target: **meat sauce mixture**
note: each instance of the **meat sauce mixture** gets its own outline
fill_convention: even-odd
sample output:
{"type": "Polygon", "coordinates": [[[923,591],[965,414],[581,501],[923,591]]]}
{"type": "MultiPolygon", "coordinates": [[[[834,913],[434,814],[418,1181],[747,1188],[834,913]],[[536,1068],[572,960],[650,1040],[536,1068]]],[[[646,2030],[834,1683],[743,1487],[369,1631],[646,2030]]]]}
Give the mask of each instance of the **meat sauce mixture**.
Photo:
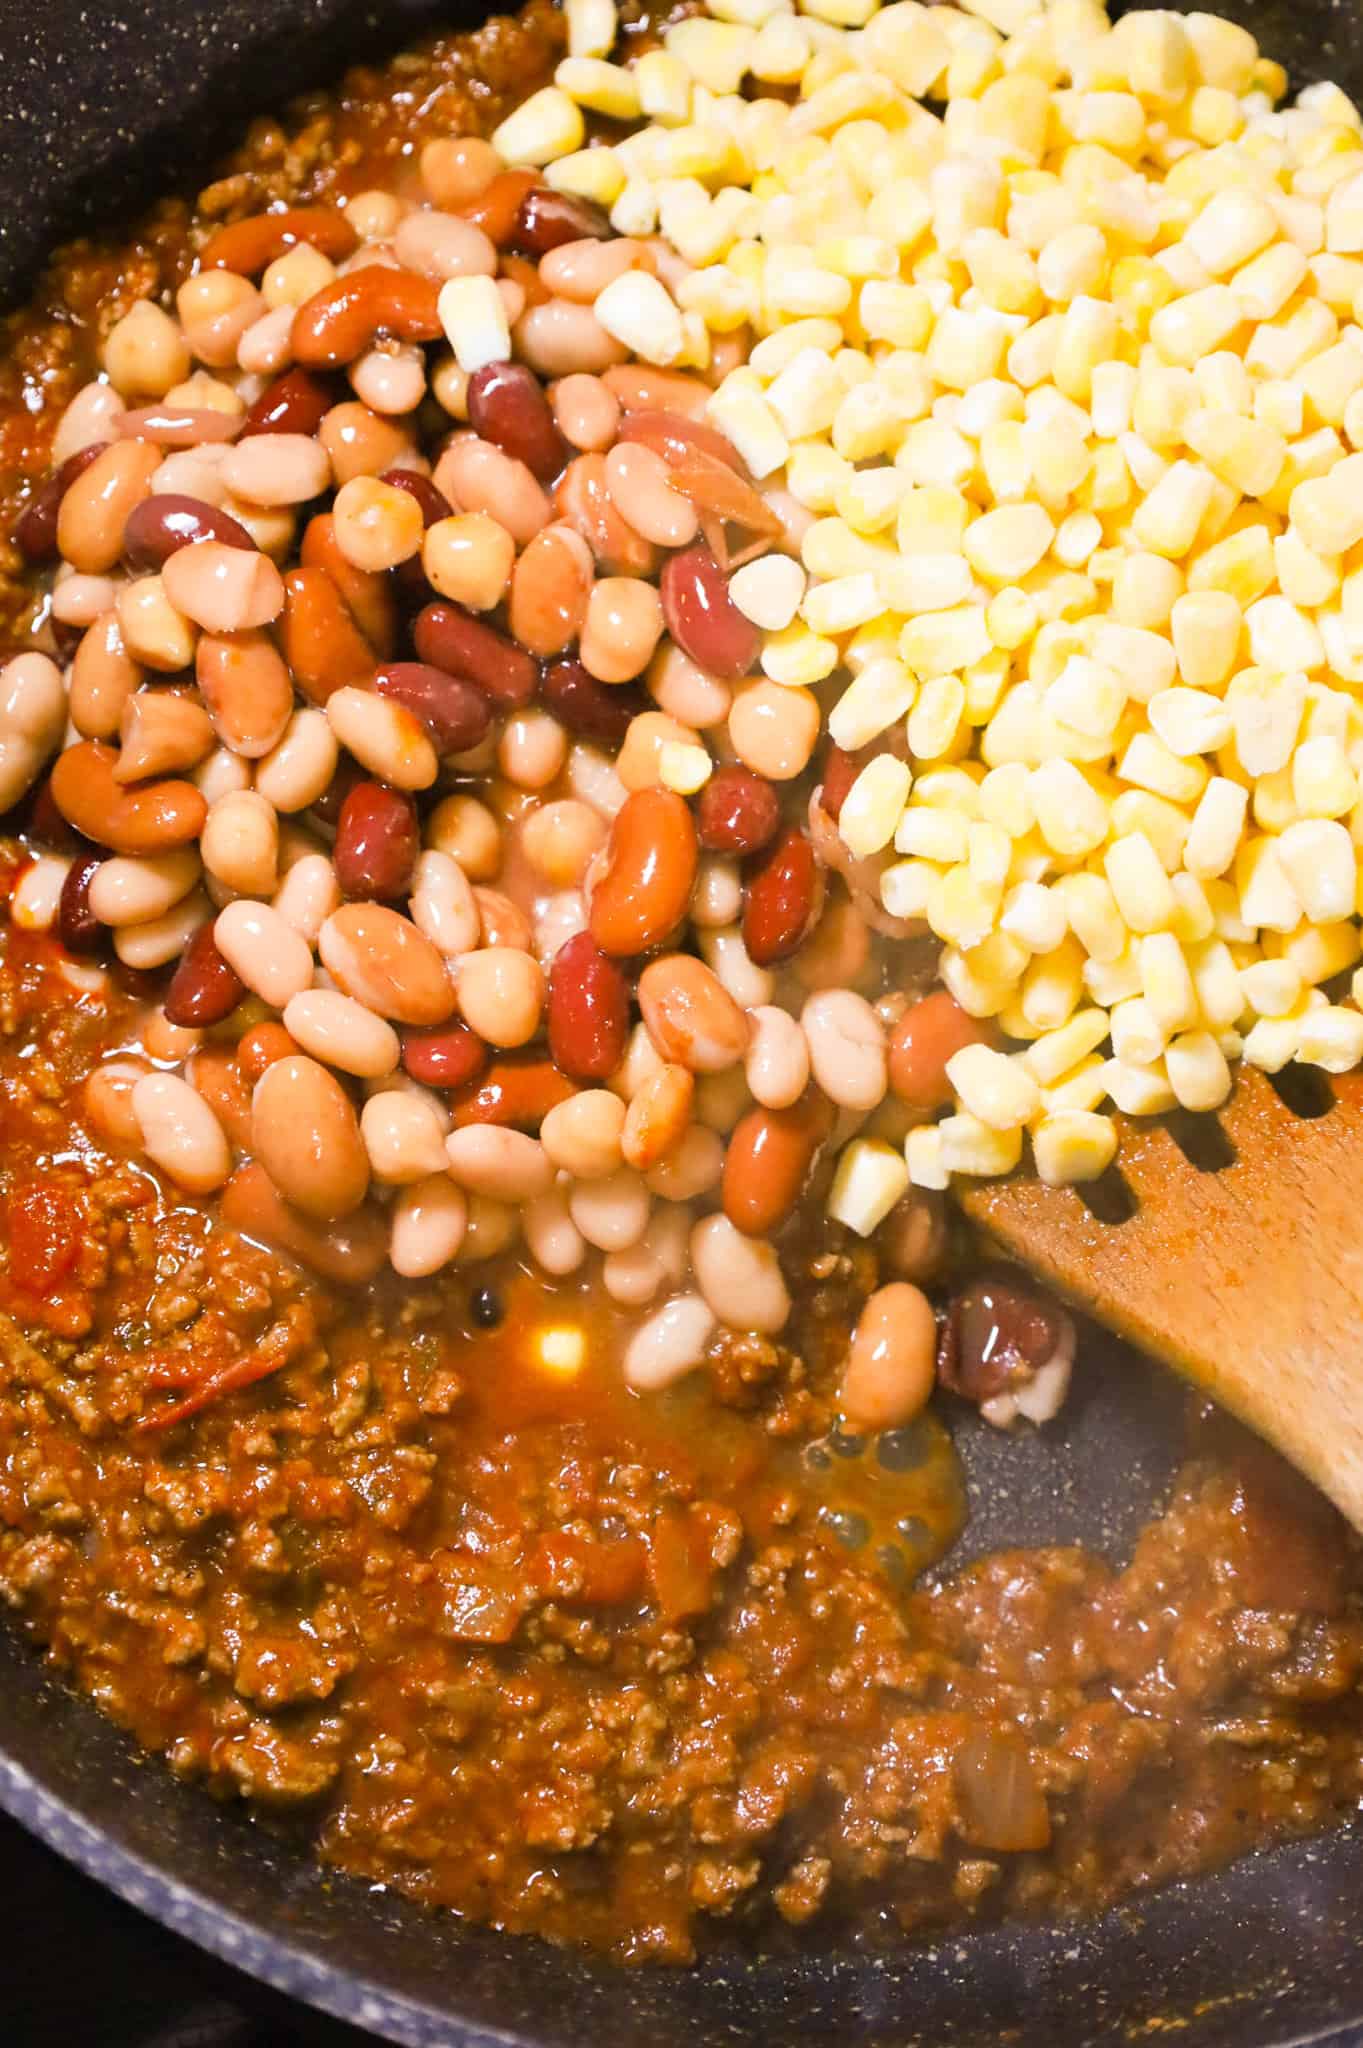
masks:
{"type": "MultiPolygon", "coordinates": [[[[934,1416],[865,1440],[839,1431],[836,1395],[850,1328],[878,1279],[874,1254],[832,1225],[789,1227],[779,1247],[797,1309],[780,1340],[720,1334],[699,1372],[643,1397],[622,1381],[615,1307],[577,1277],[548,1286],[509,1257],[348,1294],[240,1236],[140,1165],[108,1156],[83,1121],[83,1080],[109,1051],[134,1041],[139,1004],[161,987],[127,968],[95,975],[47,936],[6,928],[1,963],[0,1594],[53,1663],[176,1772],[306,1829],[326,1862],[495,1926],[593,1946],[624,1962],[686,1962],[716,1922],[934,1930],[976,1918],[1085,1910],[1356,1808],[1363,1760],[1363,1576],[1356,1544],[1332,1512],[1268,1453],[1205,1417],[1169,1505],[1123,1566],[1072,1548],[1004,1552],[949,1570],[965,1507],[956,1457],[934,1416]]],[[[228,174],[199,198],[199,221],[399,178],[402,152],[432,132],[483,130],[560,52],[558,18],[537,5],[475,38],[440,41],[253,135],[228,174]]],[[[0,436],[5,531],[46,469],[51,423],[90,370],[93,344],[132,302],[183,274],[193,214],[168,204],[129,246],[71,253],[9,335],[0,436]]],[[[983,1282],[958,1255],[943,1378],[971,1395],[972,1322],[1017,1299],[1016,1280],[983,1282]]],[[[29,603],[16,552],[3,559],[10,626],[22,633],[29,603]]],[[[19,836],[3,843],[9,886],[28,858],[19,836]]]]}

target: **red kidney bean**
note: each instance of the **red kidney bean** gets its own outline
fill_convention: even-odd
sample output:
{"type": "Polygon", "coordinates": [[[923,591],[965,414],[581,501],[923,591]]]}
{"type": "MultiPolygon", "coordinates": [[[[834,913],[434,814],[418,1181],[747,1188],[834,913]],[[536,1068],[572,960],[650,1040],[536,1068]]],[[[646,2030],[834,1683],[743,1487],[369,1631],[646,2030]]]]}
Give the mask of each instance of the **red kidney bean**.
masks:
{"type": "Polygon", "coordinates": [[[60,893],[56,923],[60,939],[69,952],[80,954],[95,951],[100,944],[103,928],[89,907],[89,889],[92,878],[106,856],[98,853],[77,855],[68,870],[60,893]]]}
{"type": "Polygon", "coordinates": [[[636,685],[606,686],[588,672],[576,657],[567,657],[551,664],[545,671],[541,693],[544,702],[563,726],[577,735],[608,744],[622,743],[633,717],[654,707],[636,685]]]}
{"type": "Polygon", "coordinates": [[[238,439],[262,434],[295,433],[314,435],[336,398],[327,381],[295,366],[283,373],[268,385],[248,411],[238,439]]]}
{"type": "Polygon", "coordinates": [[[53,559],[58,555],[57,524],[61,504],[67,490],[111,443],[99,441],[77,451],[58,467],[37,489],[14,529],[14,540],[27,561],[37,564],[53,559]]]}
{"type": "Polygon", "coordinates": [[[405,896],[420,848],[420,830],[415,805],[408,795],[373,780],[357,782],[341,804],[332,858],[337,880],[344,894],[349,898],[392,901],[405,896]]]}
{"type": "Polygon", "coordinates": [[[556,1065],[565,1073],[578,1080],[605,1080],[620,1066],[629,1029],[630,1003],[628,984],[618,964],[599,948],[589,932],[580,932],[558,949],[550,968],[547,1008],[547,1026],[550,1051],[556,1065]]]}
{"type": "Polygon", "coordinates": [[[311,816],[334,830],[338,826],[342,808],[351,791],[366,779],[362,768],[350,756],[342,755],[332,780],[310,808],[311,816]]]}
{"type": "Polygon", "coordinates": [[[425,606],[414,622],[413,635],[419,659],[448,673],[468,678],[500,708],[519,706],[531,700],[540,678],[536,661],[511,640],[454,602],[440,601],[425,606]]]}
{"type": "Polygon", "coordinates": [[[829,744],[823,766],[823,780],[818,792],[819,805],[832,821],[837,822],[844,801],[862,766],[859,756],[846,752],[835,744],[829,744]]]}
{"type": "Polygon", "coordinates": [[[469,379],[467,397],[469,420],[476,433],[528,467],[541,483],[548,484],[565,468],[570,453],[557,428],[543,386],[533,372],[523,364],[494,361],[475,371],[469,379]]]}
{"type": "Polygon", "coordinates": [[[400,703],[423,724],[439,754],[460,753],[472,748],[484,737],[491,722],[491,709],[486,696],[473,682],[424,662],[389,663],[375,671],[374,685],[378,693],[400,703]]]}
{"type": "Polygon", "coordinates": [[[462,217],[478,227],[501,249],[510,243],[516,230],[522,204],[528,194],[539,185],[537,173],[526,169],[512,169],[498,173],[476,198],[458,210],[462,217]]]}
{"type": "Polygon", "coordinates": [[[796,951],[811,925],[817,901],[817,869],[812,845],[806,834],[792,825],[781,835],[746,882],[743,922],[744,941],[750,958],[759,966],[769,966],[788,958],[796,951]]]}
{"type": "Polygon", "coordinates": [[[691,419],[680,413],[653,407],[631,410],[626,407],[619,427],[618,440],[644,445],[658,454],[672,467],[684,466],[695,453],[715,457],[746,480],[750,474],[739,453],[726,436],[705,422],[691,419]]]}
{"type": "Polygon", "coordinates": [[[336,263],[346,258],[358,248],[359,236],[344,214],[331,207],[303,207],[253,215],[219,229],[207,242],[200,257],[203,270],[226,268],[247,276],[255,276],[292,247],[305,242],[336,263]]]}
{"type": "Polygon", "coordinates": [[[698,666],[723,679],[734,680],[750,673],[762,648],[760,631],[735,607],[729,595],[727,579],[709,549],[700,542],[669,557],[662,570],[660,590],[665,618],[673,639],[698,666]]]}
{"type": "Polygon", "coordinates": [[[280,649],[299,689],[314,704],[323,705],[335,690],[347,684],[361,684],[372,672],[373,650],[359,628],[336,583],[325,569],[301,567],[290,567],[284,574],[285,608],[276,628],[280,649]]]}
{"type": "Polygon", "coordinates": [[[573,240],[610,238],[613,233],[608,217],[602,209],[586,199],[556,192],[538,184],[527,192],[520,205],[511,238],[513,246],[525,255],[538,258],[554,248],[573,240]]]}
{"type": "Polygon", "coordinates": [[[697,843],[690,811],[678,794],[653,786],[631,793],[614,820],[602,870],[591,895],[588,929],[602,950],[619,957],[644,953],[665,939],[678,925],[689,904],[697,863],[697,843]]]}
{"type": "Polygon", "coordinates": [[[123,551],[128,568],[138,572],[160,569],[168,558],[185,546],[211,540],[239,550],[257,552],[257,544],[241,524],[222,509],[188,495],[169,493],[150,496],[134,507],[124,526],[123,551]]]}
{"type": "Polygon", "coordinates": [[[437,521],[453,516],[453,508],[446,497],[429,477],[408,468],[394,467],[382,473],[381,481],[408,494],[415,499],[422,512],[424,526],[428,528],[437,521]]]}
{"type": "Polygon", "coordinates": [[[966,1046],[978,1043],[994,1044],[997,1036],[989,1023],[970,1016],[947,990],[939,989],[908,1007],[895,1027],[888,1044],[888,1074],[891,1091],[912,1109],[928,1116],[951,1103],[953,1092],[945,1071],[947,1062],[966,1046]]]}
{"type": "Polygon", "coordinates": [[[952,1299],[940,1333],[937,1366],[940,1384],[971,1402],[982,1403],[1015,1386],[1027,1384],[1055,1352],[1064,1330],[1065,1315],[1058,1305],[1030,1290],[1020,1273],[990,1273],[974,1281],[952,1299]]]}
{"type": "Polygon", "coordinates": [[[577,1092],[576,1084],[559,1070],[552,1060],[538,1053],[509,1054],[494,1061],[484,1074],[456,1093],[449,1104],[455,1127],[478,1123],[537,1130],[545,1114],[577,1092]]]}
{"type": "Polygon", "coordinates": [[[405,270],[373,265],[339,275],[296,310],[289,340],[297,362],[308,368],[335,368],[353,361],[378,335],[388,335],[404,341],[425,342],[439,339],[443,332],[437,308],[439,287],[435,281],[405,270]]]}
{"type": "Polygon", "coordinates": [[[775,786],[758,773],[738,764],[720,767],[702,789],[697,802],[697,829],[700,845],[708,851],[739,856],[754,853],[770,843],[780,826],[780,802],[775,786]]]}
{"type": "Polygon", "coordinates": [[[749,1236],[766,1238],[783,1222],[798,1200],[819,1149],[833,1127],[831,1105],[816,1089],[810,1089],[798,1102],[785,1109],[755,1108],[743,1117],[733,1131],[726,1151],[721,1191],[723,1209],[730,1222],[749,1236]]]}
{"type": "Polygon", "coordinates": [[[488,1047],[467,1025],[458,1025],[427,1031],[405,1031],[401,1036],[403,1070],[413,1079],[425,1085],[445,1089],[459,1089],[475,1080],[487,1065],[488,1047]]]}
{"type": "Polygon", "coordinates": [[[234,1009],[245,994],[244,984],[216,947],[211,922],[200,927],[189,942],[173,974],[164,1001],[165,1014],[170,1023],[187,1028],[202,1028],[218,1023],[234,1009]]]}
{"type": "Polygon", "coordinates": [[[397,629],[397,606],[390,576],[385,572],[363,570],[350,562],[337,545],[333,513],[327,512],[314,514],[305,528],[299,553],[301,567],[324,569],[336,587],[359,628],[379,659],[384,659],[393,652],[397,629]]]}

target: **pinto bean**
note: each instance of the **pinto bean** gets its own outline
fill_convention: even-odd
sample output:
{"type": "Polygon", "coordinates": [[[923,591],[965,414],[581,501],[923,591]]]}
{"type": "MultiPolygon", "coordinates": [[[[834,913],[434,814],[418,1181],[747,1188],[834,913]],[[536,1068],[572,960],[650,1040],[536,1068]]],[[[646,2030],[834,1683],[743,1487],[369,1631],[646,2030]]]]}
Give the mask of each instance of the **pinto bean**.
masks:
{"type": "Polygon", "coordinates": [[[607,575],[645,577],[651,574],[656,562],[656,548],[623,519],[609,487],[606,456],[589,452],[573,459],[556,486],[555,501],[559,516],[585,539],[602,571],[607,575]]]}
{"type": "Polygon", "coordinates": [[[812,846],[806,834],[794,825],[781,834],[746,883],[743,925],[743,936],[749,957],[761,967],[787,959],[797,950],[808,931],[818,905],[817,870],[812,846]]]}
{"type": "Polygon", "coordinates": [[[426,605],[414,621],[414,640],[420,660],[451,675],[466,677],[498,707],[516,707],[529,701],[536,691],[538,671],[534,660],[505,636],[454,603],[443,601],[426,605]]]}
{"type": "Polygon", "coordinates": [[[660,584],[662,607],[672,639],[705,671],[726,680],[735,680],[752,672],[760,653],[761,637],[757,628],[734,605],[728,590],[728,581],[707,545],[696,543],[665,561],[660,584]]]}
{"type": "Polygon", "coordinates": [[[329,512],[315,515],[305,529],[300,550],[300,565],[328,573],[375,655],[381,659],[388,657],[396,641],[397,611],[390,578],[386,574],[362,569],[347,559],[337,544],[334,516],[329,512]]]}
{"type": "Polygon", "coordinates": [[[121,556],[126,525],[135,507],[150,493],[152,478],[160,465],[160,451],[150,443],[119,439],[104,448],[64,491],[57,514],[57,542],[61,555],[81,573],[105,575],[113,569],[121,556]]]}
{"type": "Polygon", "coordinates": [[[420,849],[420,832],[415,806],[410,797],[381,783],[365,779],[352,788],[342,804],[332,858],[338,882],[346,897],[394,901],[406,895],[420,849]]]}
{"type": "Polygon", "coordinates": [[[377,1210],[365,1206],[351,1213],[343,1223],[325,1230],[284,1200],[262,1165],[253,1162],[236,1170],[223,1190],[219,1205],[224,1222],[249,1237],[281,1249],[335,1284],[361,1286],[374,1278],[387,1254],[387,1231],[377,1210]]]}
{"type": "Polygon", "coordinates": [[[152,441],[164,448],[183,450],[232,442],[239,436],[242,414],[211,405],[175,404],[165,399],[157,404],[145,406],[123,413],[117,425],[121,437],[152,441]]]}
{"type": "Polygon", "coordinates": [[[617,508],[628,523],[647,540],[669,548],[685,547],[695,540],[699,527],[699,515],[692,501],[671,487],[667,465],[652,449],[624,439],[606,454],[606,482],[617,508]]]}
{"type": "Polygon", "coordinates": [[[219,738],[235,755],[257,760],[271,751],[282,739],[294,710],[293,684],[283,661],[268,634],[258,629],[239,633],[203,633],[196,648],[196,681],[219,738]]]}
{"type": "Polygon", "coordinates": [[[621,1149],[626,1164],[641,1172],[649,1172],[672,1154],[684,1138],[689,1123],[695,1086],[692,1072],[683,1065],[668,1062],[647,1078],[630,1099],[622,1128],[621,1149]]]}
{"type": "Polygon", "coordinates": [[[159,853],[197,840],[209,808],[201,793],[190,783],[168,779],[133,788],[122,788],[114,776],[119,754],[99,741],[87,740],[65,750],[54,765],[51,781],[53,800],[64,819],[86,838],[124,854],[159,853]]]}
{"type": "Polygon", "coordinates": [[[526,546],[552,518],[551,503],[532,469],[524,462],[474,433],[454,437],[434,471],[437,486],[457,510],[486,513],[505,527],[520,548],[526,546]]]}
{"type": "Polygon", "coordinates": [[[579,636],[586,618],[594,567],[590,550],[575,529],[558,523],[542,530],[521,554],[512,571],[509,605],[509,620],[515,639],[532,653],[545,657],[561,654],[579,636]]]}
{"type": "Polygon", "coordinates": [[[614,1072],[622,1060],[629,1023],[629,990],[622,971],[586,931],[570,939],[555,954],[549,977],[547,1015],[549,1046],[554,1060],[564,1073],[581,1080],[603,1080],[614,1072]]]}
{"type": "Polygon", "coordinates": [[[902,1427],[925,1409],[936,1381],[937,1326],[932,1304],[917,1286],[901,1281],[882,1286],[866,1302],[853,1332],[839,1392],[840,1409],[851,1429],[869,1432],[902,1427]]]}
{"type": "Polygon", "coordinates": [[[334,368],[355,360],[380,334],[412,343],[439,340],[442,330],[437,308],[438,282],[410,271],[370,265],[338,276],[297,310],[291,332],[292,355],[303,368],[334,368]]]}
{"type": "Polygon", "coordinates": [[[618,957],[641,953],[664,940],[685,914],[696,872],[697,854],[695,831],[687,805],[672,791],[645,788],[630,795],[614,820],[603,869],[590,898],[589,929],[602,950],[618,957]]]}
{"type": "Polygon", "coordinates": [[[531,950],[532,928],[529,917],[503,892],[481,885],[475,885],[472,892],[479,913],[481,942],[486,947],[499,947],[527,953],[531,950]]]}
{"type": "Polygon", "coordinates": [[[36,490],[14,528],[14,541],[28,562],[35,565],[54,560],[59,553],[58,524],[60,509],[68,489],[98,458],[109,445],[108,439],[97,439],[71,453],[36,490]]]}
{"type": "Polygon", "coordinates": [[[708,965],[690,955],[675,952],[650,963],[640,978],[637,994],[643,1020],[661,1057],[697,1073],[723,1072],[743,1059],[750,1037],[750,1026],[744,1013],[708,965]]]}
{"type": "Polygon", "coordinates": [[[455,276],[496,276],[498,265],[497,247],[480,228],[456,214],[427,209],[414,209],[401,220],[393,240],[394,253],[401,266],[441,283],[455,276]]]}
{"type": "Polygon", "coordinates": [[[374,686],[379,694],[404,707],[423,726],[438,754],[463,753],[476,746],[490,728],[491,710],[487,699],[473,682],[424,662],[393,662],[380,667],[374,674],[374,686]]]}
{"type": "Polygon", "coordinates": [[[334,401],[334,395],[328,383],[304,369],[292,367],[270,382],[247,412],[239,438],[244,439],[263,434],[292,434],[315,435],[334,401]]]}
{"type": "Polygon", "coordinates": [[[106,1060],[87,1075],[81,1092],[85,1118],[101,1143],[122,1150],[139,1149],[142,1143],[140,1127],[132,1111],[131,1098],[133,1089],[141,1078],[152,1070],[144,1060],[130,1056],[106,1060]]]}
{"type": "Polygon", "coordinates": [[[325,705],[334,690],[368,679],[373,666],[373,652],[354,622],[338,588],[325,570],[297,567],[284,572],[284,606],[279,628],[282,653],[298,689],[316,705],[325,705]]]}
{"type": "Polygon", "coordinates": [[[252,1150],[282,1196],[306,1215],[322,1222],[339,1221],[360,1205],[369,1184],[369,1163],[352,1103],[333,1074],[318,1062],[300,1053],[271,1064],[256,1084],[252,1106],[252,1150]]]}
{"type": "Polygon", "coordinates": [[[378,903],[346,903],[324,923],[317,943],[323,964],[342,991],[395,1023],[430,1027],[444,1022],[454,1010],[454,992],[439,952],[412,922],[378,903]]]}
{"type": "Polygon", "coordinates": [[[571,447],[584,452],[606,452],[615,441],[620,421],[619,403],[599,378],[580,372],[562,377],[551,386],[549,394],[555,422],[561,434],[571,447]]]}
{"type": "Polygon", "coordinates": [[[82,636],[69,675],[71,721],[85,738],[111,739],[119,732],[124,708],[142,680],[142,669],[126,650],[116,611],[105,611],[82,636]]]}
{"type": "Polygon", "coordinates": [[[217,230],[205,246],[200,260],[204,270],[221,268],[254,277],[285,252],[304,243],[336,263],[346,258],[357,248],[359,238],[345,215],[330,208],[310,207],[260,213],[217,230]]]}
{"type": "Polygon", "coordinates": [[[945,1071],[948,1061],[967,1045],[995,1043],[995,1034],[986,1022],[970,1016],[946,990],[937,990],[907,1008],[891,1036],[888,1055],[889,1084],[895,1095],[917,1114],[927,1118],[952,1102],[952,1088],[945,1071]]]}
{"type": "Polygon", "coordinates": [[[205,924],[195,933],[173,974],[165,998],[165,1014],[171,1023],[186,1028],[203,1028],[218,1023],[235,1009],[245,993],[245,985],[218,950],[211,924],[205,924]]]}
{"type": "Polygon", "coordinates": [[[724,1156],[722,1199],[724,1213],[737,1229],[754,1238],[768,1238],[795,1208],[820,1147],[832,1129],[832,1117],[826,1100],[814,1091],[787,1109],[757,1108],[745,1114],[734,1129],[724,1156]]]}
{"type": "Polygon", "coordinates": [[[711,394],[703,380],[684,372],[670,372],[636,363],[628,363],[609,370],[603,378],[626,415],[660,411],[692,422],[703,423],[711,394]]]}
{"type": "Polygon", "coordinates": [[[525,193],[519,205],[511,237],[513,246],[526,256],[540,258],[566,243],[589,239],[606,239],[613,234],[607,214],[591,201],[534,183],[525,193]]]}

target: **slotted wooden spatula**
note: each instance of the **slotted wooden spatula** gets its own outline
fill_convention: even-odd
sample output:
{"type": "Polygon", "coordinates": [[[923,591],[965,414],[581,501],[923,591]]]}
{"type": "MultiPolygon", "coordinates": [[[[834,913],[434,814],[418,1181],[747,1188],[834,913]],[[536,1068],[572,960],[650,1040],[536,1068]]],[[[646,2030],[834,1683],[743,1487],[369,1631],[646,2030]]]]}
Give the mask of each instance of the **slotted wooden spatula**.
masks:
{"type": "Polygon", "coordinates": [[[1123,1120],[1117,1183],[1110,1176],[1091,1190],[1053,1189],[1025,1177],[957,1189],[964,1209],[1002,1248],[1102,1322],[1176,1368],[1275,1445],[1363,1531],[1363,1072],[1328,1082],[1315,1071],[1294,1070],[1278,1090],[1260,1073],[1242,1068],[1232,1101],[1215,1117],[1153,1123],[1123,1120]]]}

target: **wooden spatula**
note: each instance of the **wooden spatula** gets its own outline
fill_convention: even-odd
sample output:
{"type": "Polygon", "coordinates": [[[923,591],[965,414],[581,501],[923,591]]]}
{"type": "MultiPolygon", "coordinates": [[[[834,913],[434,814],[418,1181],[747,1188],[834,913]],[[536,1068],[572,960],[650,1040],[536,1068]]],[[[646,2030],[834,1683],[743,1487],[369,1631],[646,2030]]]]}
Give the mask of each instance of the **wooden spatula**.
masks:
{"type": "Polygon", "coordinates": [[[1363,1072],[1328,1081],[1315,1070],[1293,1069],[1277,1083],[1242,1068],[1233,1099],[1218,1116],[1123,1123],[1117,1169],[1090,1190],[1052,1189],[1025,1177],[957,1189],[965,1210],[1001,1247],[1101,1321],[1176,1368],[1276,1446],[1363,1531],[1363,1072]]]}

